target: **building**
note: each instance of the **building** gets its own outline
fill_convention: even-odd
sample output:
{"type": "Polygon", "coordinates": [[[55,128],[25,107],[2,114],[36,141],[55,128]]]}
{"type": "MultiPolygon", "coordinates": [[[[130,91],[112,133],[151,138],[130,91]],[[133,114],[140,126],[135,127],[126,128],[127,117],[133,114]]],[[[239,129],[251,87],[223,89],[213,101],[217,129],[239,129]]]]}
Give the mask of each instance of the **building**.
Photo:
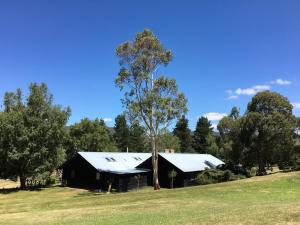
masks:
{"type": "MultiPolygon", "coordinates": [[[[122,192],[144,186],[152,186],[152,157],[150,153],[132,153],[100,152],[78,152],[75,156],[58,168],[62,170],[62,181],[66,186],[79,187],[90,189],[99,189],[105,191],[113,189],[117,191],[122,192]]],[[[159,153],[158,160],[158,174],[161,187],[168,188],[171,186],[171,180],[169,174],[172,170],[176,171],[176,176],[173,180],[173,187],[182,187],[194,185],[196,184],[196,177],[202,170],[215,168],[225,163],[213,156],[208,154],[165,153],[159,153]]]]}
{"type": "MultiPolygon", "coordinates": [[[[159,153],[158,158],[158,174],[159,178],[160,186],[164,188],[170,188],[171,184],[171,178],[169,177],[169,173],[174,170],[177,174],[173,181],[173,187],[184,187],[189,186],[196,185],[196,178],[199,173],[207,168],[213,169],[225,163],[213,156],[208,154],[198,154],[176,153],[159,153]]],[[[136,167],[136,168],[142,169],[140,168],[152,170],[152,156],[136,167]]],[[[152,173],[150,173],[148,179],[152,183],[152,173]]]]}
{"type": "Polygon", "coordinates": [[[139,168],[134,168],[142,162],[151,157],[151,153],[127,153],[105,152],[78,152],[77,154],[58,168],[62,170],[62,183],[68,186],[92,189],[98,189],[103,191],[107,191],[111,188],[121,192],[147,185],[148,181],[147,180],[150,170],[139,168]]]}

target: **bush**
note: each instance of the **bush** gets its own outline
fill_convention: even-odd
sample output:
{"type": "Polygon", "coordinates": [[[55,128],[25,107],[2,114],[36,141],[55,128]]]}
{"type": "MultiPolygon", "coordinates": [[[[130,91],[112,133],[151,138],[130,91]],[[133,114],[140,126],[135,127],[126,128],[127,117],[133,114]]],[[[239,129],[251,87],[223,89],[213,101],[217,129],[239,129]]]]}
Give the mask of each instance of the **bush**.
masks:
{"type": "Polygon", "coordinates": [[[56,183],[56,178],[53,176],[51,176],[47,178],[46,181],[45,185],[48,186],[52,185],[56,183]]]}
{"type": "Polygon", "coordinates": [[[300,157],[298,157],[295,161],[293,166],[293,170],[297,170],[296,171],[300,170],[300,157]]]}
{"type": "MultiPolygon", "coordinates": [[[[229,181],[239,179],[243,178],[240,176],[239,175],[235,175],[229,170],[221,171],[223,170],[213,169],[207,169],[203,171],[196,177],[197,183],[201,185],[206,184],[216,183],[229,181]]],[[[246,177],[244,176],[243,176],[244,179],[246,177]]]]}
{"type": "Polygon", "coordinates": [[[258,168],[257,167],[253,167],[250,169],[249,176],[251,177],[256,176],[258,171],[258,168]]]}

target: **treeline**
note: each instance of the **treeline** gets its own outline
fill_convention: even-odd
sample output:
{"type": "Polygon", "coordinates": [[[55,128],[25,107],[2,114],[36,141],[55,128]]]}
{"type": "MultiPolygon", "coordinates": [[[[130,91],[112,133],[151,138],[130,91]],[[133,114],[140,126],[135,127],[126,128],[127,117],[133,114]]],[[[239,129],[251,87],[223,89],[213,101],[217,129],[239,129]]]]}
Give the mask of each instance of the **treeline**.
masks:
{"type": "Polygon", "coordinates": [[[287,98],[275,92],[265,91],[256,94],[248,104],[247,108],[244,115],[240,115],[239,110],[234,106],[229,114],[220,120],[217,127],[218,133],[213,132],[210,121],[203,117],[199,118],[194,132],[191,132],[188,127],[188,121],[184,116],[178,121],[174,130],[173,134],[179,138],[180,142],[180,152],[187,152],[208,153],[217,156],[226,162],[227,169],[236,170],[241,167],[248,171],[253,167],[258,167],[257,175],[262,175],[266,174],[266,168],[272,168],[275,164],[281,169],[300,169],[300,150],[299,135],[300,119],[293,115],[292,111],[293,107],[287,98]]]}
{"type": "MultiPolygon", "coordinates": [[[[28,97],[24,97],[21,90],[5,93],[3,104],[3,109],[0,113],[0,178],[20,178],[21,188],[26,187],[26,178],[47,180],[53,171],[67,159],[71,157],[78,151],[108,151],[151,152],[151,146],[149,138],[143,126],[136,121],[127,121],[124,113],[115,118],[115,124],[113,128],[108,127],[102,119],[91,120],[86,118],[68,127],[67,122],[71,114],[71,109],[68,107],[64,108],[53,103],[53,97],[44,83],[40,84],[32,83],[29,88],[28,97]]],[[[299,138],[298,134],[299,128],[299,119],[292,114],[292,106],[286,98],[277,93],[266,91],[257,94],[249,103],[244,115],[241,115],[235,106],[230,114],[222,119],[218,125],[218,134],[213,129],[209,120],[204,117],[199,118],[194,132],[189,129],[188,121],[184,116],[179,119],[172,131],[164,130],[160,132],[157,144],[159,150],[171,149],[176,152],[195,153],[206,153],[214,155],[224,160],[231,169],[240,164],[247,168],[259,166],[259,174],[265,174],[265,168],[276,164],[283,168],[287,167],[296,168],[300,163],[299,138]]]]}

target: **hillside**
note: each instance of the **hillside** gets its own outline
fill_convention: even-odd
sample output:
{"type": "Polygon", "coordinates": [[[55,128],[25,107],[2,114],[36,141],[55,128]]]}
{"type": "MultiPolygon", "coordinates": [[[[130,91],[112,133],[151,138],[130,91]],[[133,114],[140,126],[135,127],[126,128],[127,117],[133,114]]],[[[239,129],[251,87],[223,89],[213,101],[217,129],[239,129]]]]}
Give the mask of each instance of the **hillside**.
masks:
{"type": "Polygon", "coordinates": [[[120,194],[101,194],[79,189],[58,187],[46,188],[39,191],[0,192],[0,224],[118,224],[190,224],[296,224],[300,224],[300,171],[290,173],[279,173],[262,177],[256,177],[248,179],[218,184],[171,190],[162,190],[154,192],[150,187],[140,191],[120,194]]]}

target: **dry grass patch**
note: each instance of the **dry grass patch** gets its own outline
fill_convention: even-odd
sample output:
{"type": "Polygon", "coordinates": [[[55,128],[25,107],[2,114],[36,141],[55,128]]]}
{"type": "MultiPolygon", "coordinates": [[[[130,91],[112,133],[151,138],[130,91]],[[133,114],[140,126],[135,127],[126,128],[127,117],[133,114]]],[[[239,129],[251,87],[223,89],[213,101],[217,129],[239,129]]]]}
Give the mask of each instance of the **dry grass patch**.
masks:
{"type": "Polygon", "coordinates": [[[18,188],[19,186],[19,182],[14,181],[7,179],[0,179],[0,191],[1,189],[5,189],[18,188]]]}

